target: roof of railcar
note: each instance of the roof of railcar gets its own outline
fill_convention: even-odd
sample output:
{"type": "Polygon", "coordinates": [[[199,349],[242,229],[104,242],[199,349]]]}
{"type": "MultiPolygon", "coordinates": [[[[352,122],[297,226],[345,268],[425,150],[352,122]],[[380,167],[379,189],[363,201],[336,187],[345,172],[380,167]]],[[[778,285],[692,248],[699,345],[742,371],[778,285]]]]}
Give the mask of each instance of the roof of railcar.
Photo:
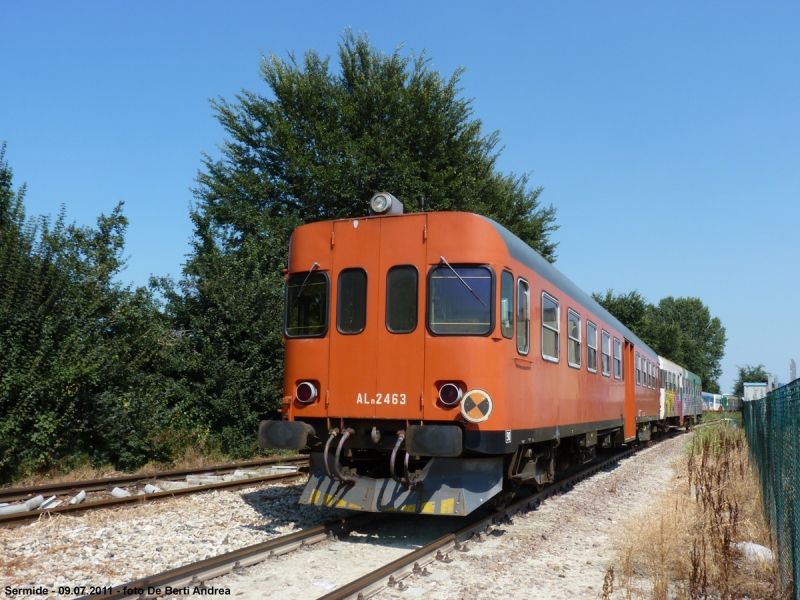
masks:
{"type": "Polygon", "coordinates": [[[654,355],[658,356],[655,352],[590,296],[582,290],[532,248],[504,227],[491,219],[480,216],[490,222],[503,239],[510,254],[513,258],[532,269],[546,280],[581,304],[600,318],[621,331],[626,339],[632,342],[637,346],[645,348],[654,355]]]}
{"type": "Polygon", "coordinates": [[[684,367],[672,361],[661,356],[659,358],[661,364],[661,368],[669,367],[675,370],[680,370],[685,378],[698,383],[702,383],[702,379],[697,375],[688,370],[684,367]]]}

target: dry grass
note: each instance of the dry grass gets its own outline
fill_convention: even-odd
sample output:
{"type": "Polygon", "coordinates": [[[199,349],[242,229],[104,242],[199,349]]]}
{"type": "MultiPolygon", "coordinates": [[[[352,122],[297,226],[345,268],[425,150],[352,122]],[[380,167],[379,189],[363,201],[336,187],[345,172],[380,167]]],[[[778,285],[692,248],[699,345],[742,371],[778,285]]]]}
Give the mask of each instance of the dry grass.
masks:
{"type": "Polygon", "coordinates": [[[769,528],[764,519],[757,477],[751,467],[743,431],[737,427],[713,426],[694,432],[686,460],[677,466],[678,473],[671,490],[663,494],[645,514],[633,515],[623,527],[624,535],[616,565],[609,568],[603,588],[603,599],[613,598],[666,600],[671,598],[693,600],[716,598],[780,599],[786,597],[782,591],[776,562],[755,562],[747,560],[733,545],[738,542],[750,542],[770,547],[769,528]]]}

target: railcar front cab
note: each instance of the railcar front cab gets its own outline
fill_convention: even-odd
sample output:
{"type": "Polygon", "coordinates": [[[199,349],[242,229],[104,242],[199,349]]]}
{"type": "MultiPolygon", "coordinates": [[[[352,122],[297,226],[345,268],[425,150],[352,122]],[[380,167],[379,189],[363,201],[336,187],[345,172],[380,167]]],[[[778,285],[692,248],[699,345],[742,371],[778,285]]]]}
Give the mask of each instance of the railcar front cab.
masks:
{"type": "MultiPolygon", "coordinates": [[[[463,445],[464,423],[479,424],[492,417],[494,399],[483,389],[468,389],[464,381],[458,378],[435,382],[437,394],[433,401],[441,415],[423,422],[422,404],[408,394],[378,394],[377,404],[390,403],[390,412],[351,414],[366,404],[376,405],[376,398],[358,397],[356,408],[329,410],[328,398],[334,386],[312,378],[294,381],[298,368],[290,374],[287,366],[286,391],[293,396],[284,400],[283,421],[262,421],[259,430],[260,447],[298,450],[310,445],[312,452],[309,482],[300,500],[304,503],[378,512],[394,511],[457,515],[466,515],[503,490],[503,457],[471,454],[463,445]]],[[[424,253],[422,259],[372,270],[353,267],[321,269],[316,261],[308,271],[287,274],[285,291],[285,339],[301,342],[346,337],[359,344],[358,352],[374,353],[375,338],[364,337],[371,329],[388,338],[419,336],[422,345],[431,337],[443,339],[489,337],[496,330],[496,273],[489,264],[451,264],[444,256],[424,273],[424,253]],[[367,306],[376,285],[380,286],[380,318],[371,320],[367,306]]],[[[377,194],[371,202],[370,215],[402,214],[402,205],[389,194],[377,194]]],[[[326,349],[333,361],[333,342],[326,349]]],[[[362,233],[366,224],[355,222],[362,233]]],[[[358,250],[372,253],[370,245],[358,250]]]]}

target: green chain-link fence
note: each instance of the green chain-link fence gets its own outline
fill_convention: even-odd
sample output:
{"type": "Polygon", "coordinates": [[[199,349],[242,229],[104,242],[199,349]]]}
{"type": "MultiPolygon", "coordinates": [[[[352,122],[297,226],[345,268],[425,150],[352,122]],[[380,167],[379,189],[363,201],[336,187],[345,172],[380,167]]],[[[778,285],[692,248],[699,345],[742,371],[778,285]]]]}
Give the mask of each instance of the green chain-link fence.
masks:
{"type": "Polygon", "coordinates": [[[763,399],[743,403],[742,413],[751,456],[758,467],[763,494],[766,514],[779,555],[779,563],[783,586],[793,585],[793,598],[800,600],[800,586],[792,584],[800,581],[800,497],[798,490],[800,469],[800,378],[789,384],[771,392],[763,399]]]}

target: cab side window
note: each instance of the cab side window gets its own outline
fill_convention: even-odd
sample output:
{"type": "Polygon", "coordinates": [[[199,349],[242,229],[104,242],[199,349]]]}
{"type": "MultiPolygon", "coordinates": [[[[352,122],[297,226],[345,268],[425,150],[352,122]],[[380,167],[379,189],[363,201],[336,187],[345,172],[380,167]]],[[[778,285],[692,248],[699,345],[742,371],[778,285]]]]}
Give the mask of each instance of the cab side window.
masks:
{"type": "Polygon", "coordinates": [[[522,355],[526,355],[529,353],[530,333],[530,296],[528,283],[524,279],[519,279],[517,289],[517,311],[516,334],[518,352],[522,355]]]}
{"type": "Polygon", "coordinates": [[[514,333],[514,277],[509,271],[503,271],[501,278],[501,295],[500,316],[501,330],[503,337],[511,339],[514,333]]]}

